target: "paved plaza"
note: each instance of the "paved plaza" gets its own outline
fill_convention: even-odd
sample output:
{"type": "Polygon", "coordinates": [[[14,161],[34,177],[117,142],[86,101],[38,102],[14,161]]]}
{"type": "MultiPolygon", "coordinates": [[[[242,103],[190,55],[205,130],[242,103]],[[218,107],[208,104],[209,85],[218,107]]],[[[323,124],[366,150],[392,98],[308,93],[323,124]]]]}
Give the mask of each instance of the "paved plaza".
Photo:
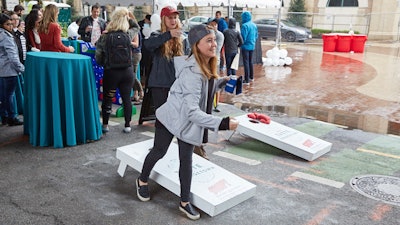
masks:
{"type": "MultiPolygon", "coordinates": [[[[134,182],[140,173],[129,167],[122,179],[117,172],[119,161],[115,158],[116,148],[154,138],[154,123],[149,121],[137,126],[139,115],[134,115],[132,133],[123,133],[123,118],[112,117],[109,132],[99,140],[85,144],[57,149],[50,147],[33,147],[29,142],[29,137],[23,134],[23,127],[0,126],[0,224],[91,224],[95,225],[110,224],[224,224],[329,225],[333,224],[378,225],[391,225],[400,224],[400,87],[400,43],[366,43],[365,53],[323,53],[322,42],[316,41],[301,43],[285,43],[284,47],[293,59],[293,66],[281,68],[256,66],[255,82],[244,89],[241,95],[222,94],[218,112],[213,113],[219,116],[238,116],[252,110],[270,115],[272,120],[332,143],[331,151],[317,159],[310,162],[237,132],[228,140],[229,132],[210,133],[210,141],[205,148],[211,161],[257,186],[255,196],[213,217],[201,212],[200,221],[192,222],[178,211],[179,197],[150,180],[151,202],[140,202],[137,197],[134,182]]],[[[273,47],[273,42],[263,41],[263,52],[273,47]]]]}

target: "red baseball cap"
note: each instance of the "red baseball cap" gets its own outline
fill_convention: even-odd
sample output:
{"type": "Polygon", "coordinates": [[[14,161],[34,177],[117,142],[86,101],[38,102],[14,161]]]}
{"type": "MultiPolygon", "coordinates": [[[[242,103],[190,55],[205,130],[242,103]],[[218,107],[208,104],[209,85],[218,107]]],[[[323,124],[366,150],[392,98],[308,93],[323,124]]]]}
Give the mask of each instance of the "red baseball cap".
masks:
{"type": "Polygon", "coordinates": [[[171,14],[175,14],[173,13],[179,14],[179,12],[177,11],[178,10],[170,6],[165,6],[167,7],[162,8],[160,15],[160,17],[166,16],[170,16],[171,14]]]}

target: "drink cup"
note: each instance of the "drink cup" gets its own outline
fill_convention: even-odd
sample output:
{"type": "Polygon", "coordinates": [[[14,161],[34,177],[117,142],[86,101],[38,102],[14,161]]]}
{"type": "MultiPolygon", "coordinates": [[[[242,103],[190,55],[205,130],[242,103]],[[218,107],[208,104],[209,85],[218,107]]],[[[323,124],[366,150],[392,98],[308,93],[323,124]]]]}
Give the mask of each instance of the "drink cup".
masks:
{"type": "Polygon", "coordinates": [[[226,83],[225,90],[226,91],[230,93],[233,93],[235,89],[237,82],[237,77],[233,75],[231,75],[230,78],[230,80],[226,83]]]}

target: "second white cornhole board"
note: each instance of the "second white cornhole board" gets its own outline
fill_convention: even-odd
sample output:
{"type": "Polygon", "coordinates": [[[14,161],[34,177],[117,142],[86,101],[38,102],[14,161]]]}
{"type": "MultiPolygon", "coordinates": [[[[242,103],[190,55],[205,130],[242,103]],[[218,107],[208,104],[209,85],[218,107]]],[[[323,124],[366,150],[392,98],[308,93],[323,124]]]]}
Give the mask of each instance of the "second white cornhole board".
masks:
{"type": "Polygon", "coordinates": [[[273,121],[270,122],[270,124],[265,124],[260,122],[256,123],[251,122],[251,119],[246,116],[248,115],[242,115],[240,116],[234,117],[240,122],[236,131],[263,142],[273,146],[309,161],[315,160],[317,158],[330,151],[333,144],[318,138],[281,124],[273,121]]]}
{"type": "MultiPolygon", "coordinates": [[[[193,164],[191,194],[192,204],[211,216],[214,216],[254,196],[256,192],[256,186],[249,182],[213,163],[193,153],[193,164]]],[[[150,175],[150,178],[178,196],[180,196],[180,185],[178,173],[179,167],[178,145],[172,142],[167,153],[162,159],[157,162],[150,175]]],[[[120,161],[118,172],[123,178],[127,165],[138,171],[141,172],[144,160],[150,149],[153,145],[154,139],[145,141],[117,148],[116,157],[120,161]]]]}

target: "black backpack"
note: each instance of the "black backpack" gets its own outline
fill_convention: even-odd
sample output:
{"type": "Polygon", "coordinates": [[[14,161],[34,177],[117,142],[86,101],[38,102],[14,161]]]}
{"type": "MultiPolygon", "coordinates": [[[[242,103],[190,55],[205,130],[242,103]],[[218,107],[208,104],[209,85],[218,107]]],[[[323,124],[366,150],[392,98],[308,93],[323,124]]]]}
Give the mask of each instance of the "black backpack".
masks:
{"type": "Polygon", "coordinates": [[[107,64],[106,67],[112,69],[120,69],[130,67],[132,64],[131,40],[128,34],[121,31],[117,31],[115,32],[111,32],[106,35],[106,44],[107,48],[106,55],[106,60],[107,64]]]}

